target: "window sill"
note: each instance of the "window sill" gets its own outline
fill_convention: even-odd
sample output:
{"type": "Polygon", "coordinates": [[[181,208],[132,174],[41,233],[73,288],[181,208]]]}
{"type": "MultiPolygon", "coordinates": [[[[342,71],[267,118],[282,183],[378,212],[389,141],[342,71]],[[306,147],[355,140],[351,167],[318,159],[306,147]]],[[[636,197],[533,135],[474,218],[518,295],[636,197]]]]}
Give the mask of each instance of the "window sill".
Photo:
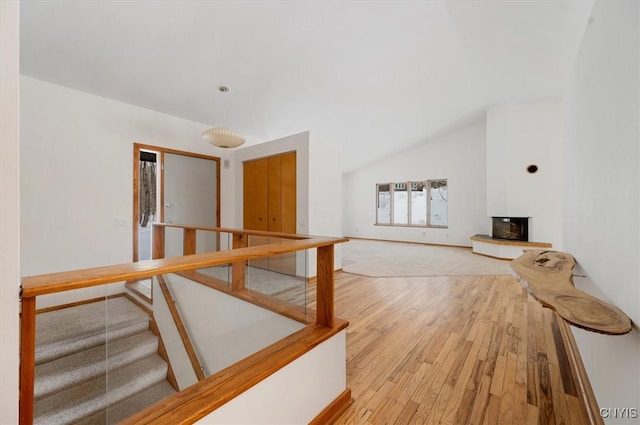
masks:
{"type": "Polygon", "coordinates": [[[444,229],[448,229],[448,226],[426,225],[421,225],[399,224],[390,224],[378,223],[374,223],[374,226],[391,227],[400,227],[419,228],[423,228],[444,229]]]}

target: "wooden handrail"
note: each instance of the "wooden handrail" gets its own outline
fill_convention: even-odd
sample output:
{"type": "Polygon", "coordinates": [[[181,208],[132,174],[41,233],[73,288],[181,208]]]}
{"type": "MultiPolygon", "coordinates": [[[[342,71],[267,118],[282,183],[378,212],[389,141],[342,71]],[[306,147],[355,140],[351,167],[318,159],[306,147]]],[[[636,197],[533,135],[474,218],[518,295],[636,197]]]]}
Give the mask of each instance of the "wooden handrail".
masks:
{"type": "Polygon", "coordinates": [[[203,370],[196,353],[175,303],[174,299],[163,276],[157,276],[158,282],[172,317],[177,330],[180,336],[198,381],[202,381],[205,377],[203,370]]]}
{"type": "MultiPolygon", "coordinates": [[[[182,392],[171,398],[173,405],[179,404],[189,418],[199,418],[271,374],[345,327],[349,324],[334,317],[333,305],[334,291],[333,264],[335,244],[347,242],[346,238],[313,237],[302,235],[222,228],[201,228],[168,224],[158,224],[153,227],[153,252],[154,260],[25,277],[22,280],[22,289],[20,391],[20,424],[31,424],[33,419],[35,361],[35,297],[39,296],[112,283],[136,280],[172,273],[189,272],[202,268],[231,264],[234,275],[230,291],[247,292],[244,286],[244,266],[248,260],[316,248],[318,252],[316,290],[317,308],[316,323],[293,335],[303,336],[294,346],[272,354],[269,350],[263,350],[248,359],[261,358],[265,355],[280,355],[284,357],[271,361],[266,372],[263,367],[258,373],[228,368],[240,375],[229,378],[228,384],[219,382],[217,374],[205,379],[185,391],[192,391],[185,396],[182,392]],[[229,233],[233,235],[233,250],[195,254],[196,230],[206,230],[229,233]],[[166,227],[183,227],[184,256],[164,259],[164,231],[166,227]],[[248,239],[250,235],[275,237],[289,240],[278,243],[247,247],[248,239]],[[210,390],[222,386],[222,391],[212,399],[210,390]]],[[[159,423],[172,423],[174,412],[165,412],[159,423]]],[[[291,339],[286,338],[273,346],[279,349],[291,339]]],[[[147,417],[144,422],[159,417],[146,412],[147,417]]],[[[248,361],[241,361],[244,366],[248,361]]]]}
{"type": "Polygon", "coordinates": [[[252,236],[262,236],[266,237],[296,240],[305,239],[314,239],[320,237],[318,236],[301,234],[296,234],[280,232],[275,232],[258,230],[242,229],[219,227],[195,226],[172,223],[153,223],[153,227],[162,227],[179,228],[191,230],[197,230],[241,235],[252,236]]]}
{"type": "Polygon", "coordinates": [[[110,283],[147,278],[156,275],[216,266],[268,256],[327,246],[347,242],[347,238],[315,238],[311,239],[294,240],[273,244],[242,248],[231,250],[197,254],[186,257],[178,257],[99,267],[80,270],[25,277],[22,280],[22,298],[28,298],[48,294],[89,287],[110,283]]]}
{"type": "Polygon", "coordinates": [[[324,326],[310,325],[284,338],[265,348],[187,388],[179,393],[124,420],[120,425],[162,424],[193,423],[284,367],[341,331],[347,328],[350,323],[337,319],[333,327],[329,328],[324,326]]]}

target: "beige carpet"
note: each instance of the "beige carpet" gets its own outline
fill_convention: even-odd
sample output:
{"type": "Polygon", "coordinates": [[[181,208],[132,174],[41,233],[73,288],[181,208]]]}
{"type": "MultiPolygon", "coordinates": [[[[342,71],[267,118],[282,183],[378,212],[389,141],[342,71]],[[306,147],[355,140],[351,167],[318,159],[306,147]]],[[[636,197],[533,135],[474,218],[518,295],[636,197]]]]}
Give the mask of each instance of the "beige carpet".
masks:
{"type": "Polygon", "coordinates": [[[512,274],[508,261],[494,259],[472,253],[471,248],[460,248],[397,242],[387,242],[357,239],[353,239],[343,245],[343,268],[345,272],[374,277],[383,277],[473,275],[497,275],[512,274]]]}

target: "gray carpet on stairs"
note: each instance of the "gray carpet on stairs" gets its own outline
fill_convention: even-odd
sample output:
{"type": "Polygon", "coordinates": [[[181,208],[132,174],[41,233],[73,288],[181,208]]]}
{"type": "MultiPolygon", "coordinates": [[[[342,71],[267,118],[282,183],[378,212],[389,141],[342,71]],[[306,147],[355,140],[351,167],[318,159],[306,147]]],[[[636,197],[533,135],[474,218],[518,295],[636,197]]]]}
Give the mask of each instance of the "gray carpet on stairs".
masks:
{"type": "Polygon", "coordinates": [[[175,392],[166,379],[168,364],[157,354],[158,339],[149,329],[149,315],[125,297],[111,299],[36,315],[36,365],[34,424],[69,424],[79,422],[89,424],[100,424],[115,423],[175,392]]]}

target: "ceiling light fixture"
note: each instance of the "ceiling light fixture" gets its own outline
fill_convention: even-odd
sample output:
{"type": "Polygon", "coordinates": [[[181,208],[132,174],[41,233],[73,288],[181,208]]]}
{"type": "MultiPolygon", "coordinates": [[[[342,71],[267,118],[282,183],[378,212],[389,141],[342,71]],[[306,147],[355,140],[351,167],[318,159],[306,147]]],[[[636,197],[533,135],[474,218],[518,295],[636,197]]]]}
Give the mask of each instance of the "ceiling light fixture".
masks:
{"type": "MultiPolygon", "coordinates": [[[[243,137],[229,129],[224,127],[214,127],[206,130],[202,133],[202,137],[215,146],[222,148],[234,148],[242,145],[245,141],[244,137],[243,137]]],[[[229,92],[229,88],[226,86],[220,86],[219,91],[223,93],[229,92]]]]}

